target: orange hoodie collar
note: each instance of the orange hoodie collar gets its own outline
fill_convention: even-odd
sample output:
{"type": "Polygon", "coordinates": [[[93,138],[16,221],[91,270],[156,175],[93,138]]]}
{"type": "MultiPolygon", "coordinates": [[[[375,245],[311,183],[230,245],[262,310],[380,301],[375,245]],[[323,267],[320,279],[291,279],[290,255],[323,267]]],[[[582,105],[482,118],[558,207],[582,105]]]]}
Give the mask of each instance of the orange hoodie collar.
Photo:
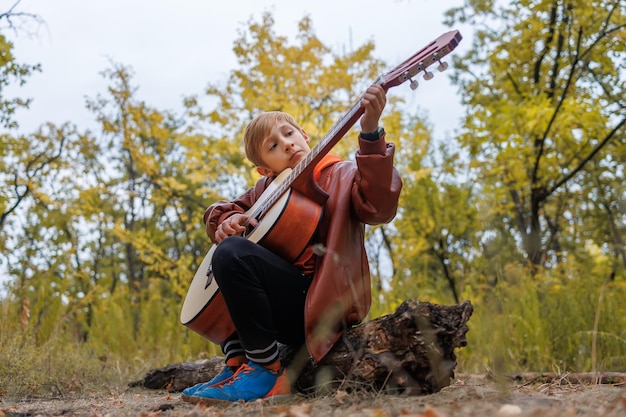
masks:
{"type": "Polygon", "coordinates": [[[315,166],[313,173],[315,181],[318,181],[321,175],[321,172],[326,168],[338,162],[342,161],[342,158],[337,155],[333,154],[328,154],[323,157],[321,161],[315,166]]]}

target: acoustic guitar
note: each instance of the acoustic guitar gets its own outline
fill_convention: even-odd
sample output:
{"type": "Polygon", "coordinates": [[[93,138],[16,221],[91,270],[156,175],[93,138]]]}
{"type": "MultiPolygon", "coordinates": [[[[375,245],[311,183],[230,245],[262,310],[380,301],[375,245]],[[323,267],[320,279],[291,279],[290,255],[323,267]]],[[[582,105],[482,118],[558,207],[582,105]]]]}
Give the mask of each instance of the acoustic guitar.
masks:
{"type": "MultiPolygon", "coordinates": [[[[244,237],[273,251],[285,259],[291,261],[295,260],[307,246],[314,234],[322,215],[323,204],[327,196],[319,187],[313,179],[313,170],[316,165],[349,130],[364,113],[359,101],[344,115],[310,152],[292,169],[286,169],[277,176],[250,209],[245,213],[251,218],[257,219],[259,224],[255,228],[248,227],[244,237]],[[303,217],[311,221],[302,221],[303,217]]],[[[217,245],[213,245],[205,256],[192,281],[183,304],[180,316],[181,323],[202,336],[217,344],[221,344],[233,333],[235,329],[218,286],[213,276],[212,265],[212,257],[217,245]]],[[[441,35],[390,71],[378,77],[374,83],[387,90],[408,81],[412,90],[417,89],[418,83],[414,78],[422,72],[425,80],[433,79],[433,73],[427,69],[438,62],[438,71],[444,71],[449,66],[441,59],[454,50],[463,37],[457,29],[441,35]]]]}

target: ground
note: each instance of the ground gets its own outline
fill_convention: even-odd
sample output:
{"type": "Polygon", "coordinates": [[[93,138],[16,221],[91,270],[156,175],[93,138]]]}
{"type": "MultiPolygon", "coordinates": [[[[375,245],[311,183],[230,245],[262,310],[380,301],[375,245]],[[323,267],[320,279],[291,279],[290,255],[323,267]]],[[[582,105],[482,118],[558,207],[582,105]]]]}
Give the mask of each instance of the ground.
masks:
{"type": "Polygon", "coordinates": [[[479,417],[535,416],[550,417],[589,417],[593,416],[626,417],[626,385],[571,384],[565,379],[547,384],[500,384],[481,376],[459,376],[450,386],[435,394],[424,396],[406,396],[366,393],[346,393],[342,391],[313,399],[307,399],[297,396],[282,404],[255,403],[247,404],[234,404],[224,407],[194,405],[181,401],[180,394],[142,388],[125,389],[118,392],[83,394],[64,398],[14,401],[0,398],[0,417],[51,417],[56,416],[101,417],[215,417],[239,416],[302,417],[332,416],[339,417],[452,417],[456,416],[479,417]]]}

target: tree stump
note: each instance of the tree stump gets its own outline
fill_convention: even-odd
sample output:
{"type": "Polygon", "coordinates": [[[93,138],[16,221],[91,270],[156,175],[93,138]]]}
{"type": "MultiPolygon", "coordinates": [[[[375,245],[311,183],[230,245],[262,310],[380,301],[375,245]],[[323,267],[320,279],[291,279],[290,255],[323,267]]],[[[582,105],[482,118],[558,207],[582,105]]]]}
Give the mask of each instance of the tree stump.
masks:
{"type": "MultiPolygon", "coordinates": [[[[473,312],[473,307],[469,301],[453,306],[445,306],[411,300],[402,303],[393,314],[387,315],[348,329],[325,358],[317,364],[312,363],[305,352],[281,345],[281,358],[288,368],[296,389],[304,393],[329,387],[333,389],[341,386],[347,389],[362,387],[368,389],[393,391],[416,395],[424,395],[437,392],[452,382],[456,365],[455,349],[467,345],[466,334],[469,330],[467,323],[473,312]]],[[[208,380],[220,370],[222,358],[214,358],[204,361],[180,363],[149,371],[144,378],[128,385],[178,392],[189,386],[208,380]]]]}

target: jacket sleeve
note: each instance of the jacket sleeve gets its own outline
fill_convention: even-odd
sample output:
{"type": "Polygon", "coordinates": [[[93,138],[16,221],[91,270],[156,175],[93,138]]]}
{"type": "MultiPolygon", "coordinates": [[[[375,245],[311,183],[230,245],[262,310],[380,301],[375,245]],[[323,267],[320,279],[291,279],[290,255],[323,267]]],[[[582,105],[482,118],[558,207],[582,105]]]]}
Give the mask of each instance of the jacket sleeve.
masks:
{"type": "Polygon", "coordinates": [[[231,201],[222,200],[213,204],[206,209],[203,216],[203,221],[207,235],[213,243],[216,243],[215,234],[217,227],[226,219],[232,215],[238,213],[244,213],[251,208],[265,189],[268,182],[266,177],[259,180],[255,186],[250,188],[242,195],[236,199],[231,201]]]}
{"type": "Polygon", "coordinates": [[[356,154],[357,172],[352,188],[352,203],[356,213],[361,222],[368,224],[378,224],[390,222],[396,215],[399,197],[402,187],[402,181],[400,176],[393,164],[395,145],[391,143],[387,143],[384,134],[379,140],[369,141],[359,138],[359,149],[356,154]]]}

